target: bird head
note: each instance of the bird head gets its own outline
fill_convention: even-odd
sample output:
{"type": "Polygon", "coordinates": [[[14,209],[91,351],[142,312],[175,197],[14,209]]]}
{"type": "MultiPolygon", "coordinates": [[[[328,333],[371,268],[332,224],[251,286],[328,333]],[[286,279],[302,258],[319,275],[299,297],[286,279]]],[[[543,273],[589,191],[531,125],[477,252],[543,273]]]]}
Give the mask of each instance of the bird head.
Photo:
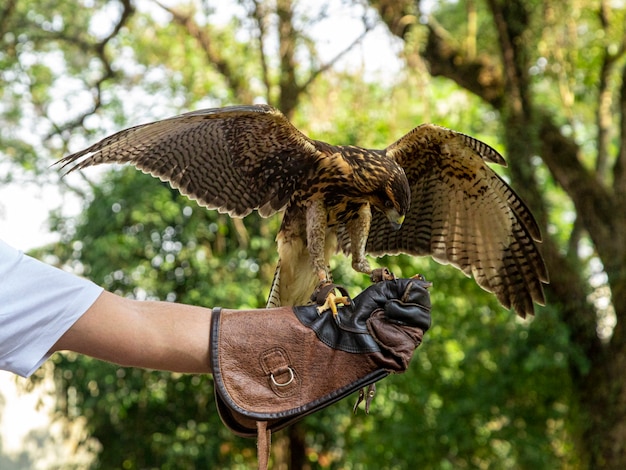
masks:
{"type": "Polygon", "coordinates": [[[391,225],[394,230],[399,230],[404,222],[405,216],[399,214],[395,208],[389,208],[385,213],[391,225]]]}
{"type": "Polygon", "coordinates": [[[382,199],[382,207],[379,207],[386,216],[394,230],[399,230],[404,222],[405,216],[409,209],[410,203],[410,188],[404,171],[392,172],[384,187],[384,196],[382,199]]]}
{"type": "Polygon", "coordinates": [[[400,230],[410,206],[410,189],[407,178],[403,170],[399,167],[394,169],[392,164],[392,168],[385,168],[384,173],[378,173],[376,177],[377,181],[375,189],[370,194],[369,203],[385,215],[394,230],[400,230]]]}
{"type": "Polygon", "coordinates": [[[408,212],[410,207],[410,187],[404,169],[394,160],[390,158],[382,151],[360,149],[353,147],[344,147],[343,157],[351,167],[350,177],[355,188],[371,206],[380,211],[385,215],[394,229],[399,229],[404,221],[405,216],[408,212]]]}

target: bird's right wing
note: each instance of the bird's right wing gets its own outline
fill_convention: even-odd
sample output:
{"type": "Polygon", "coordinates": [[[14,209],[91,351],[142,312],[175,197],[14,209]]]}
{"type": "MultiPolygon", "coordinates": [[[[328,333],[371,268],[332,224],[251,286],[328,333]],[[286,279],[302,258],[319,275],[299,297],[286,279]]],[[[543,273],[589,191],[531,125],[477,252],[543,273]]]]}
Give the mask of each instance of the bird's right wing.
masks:
{"type": "Polygon", "coordinates": [[[293,193],[311,173],[319,154],[314,142],[296,129],[280,111],[267,105],[253,105],[200,110],[123,130],[81,151],[68,156],[59,161],[64,167],[70,165],[70,171],[104,163],[131,163],[139,169],[169,183],[183,194],[195,200],[201,205],[233,216],[242,217],[257,209],[262,216],[268,216],[284,208],[293,193]]]}
{"type": "Polygon", "coordinates": [[[493,292],[505,307],[514,309],[522,316],[534,313],[533,302],[545,304],[542,284],[548,282],[548,273],[536,243],[542,239],[539,228],[528,208],[508,184],[489,167],[486,162],[505,164],[504,159],[493,148],[471,137],[434,125],[421,125],[387,148],[387,155],[397,161],[405,170],[411,189],[411,207],[400,230],[393,231],[382,213],[374,212],[367,247],[368,253],[375,255],[402,253],[418,255],[430,255],[439,262],[452,264],[474,278],[479,285],[488,291],[493,292]]]}

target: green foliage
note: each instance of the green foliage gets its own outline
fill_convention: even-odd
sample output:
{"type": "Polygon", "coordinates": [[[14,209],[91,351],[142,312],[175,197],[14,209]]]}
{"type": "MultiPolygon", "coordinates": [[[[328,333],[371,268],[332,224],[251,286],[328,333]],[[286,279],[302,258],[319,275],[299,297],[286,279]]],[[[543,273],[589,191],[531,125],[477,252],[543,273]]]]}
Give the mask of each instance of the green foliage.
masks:
{"type": "MultiPolygon", "coordinates": [[[[569,362],[576,353],[568,342],[568,333],[553,313],[546,309],[533,321],[521,321],[500,307],[490,295],[478,289],[472,281],[447,267],[425,262],[415,263],[403,259],[402,273],[422,272],[432,281],[433,323],[407,374],[389,377],[380,385],[368,423],[358,427],[347,426],[347,462],[361,462],[344,468],[376,468],[380,462],[385,462],[384,468],[413,469],[417,458],[432,468],[556,468],[570,458],[572,431],[568,427],[575,412],[571,407],[571,381],[569,377],[569,362]]],[[[395,269],[394,263],[384,263],[395,269]]]]}
{"type": "MultiPolygon", "coordinates": [[[[568,364],[571,352],[566,333],[548,309],[532,322],[522,322],[499,307],[493,297],[477,288],[474,282],[446,266],[407,257],[389,257],[376,261],[407,277],[419,271],[432,280],[433,325],[407,374],[390,377],[380,384],[371,415],[351,415],[352,397],[304,421],[310,460],[321,468],[412,468],[416,454],[438,468],[488,467],[499,461],[496,467],[553,468],[567,455],[570,435],[566,423],[570,414],[568,364]]],[[[165,185],[129,167],[107,173],[71,237],[76,240],[64,258],[80,261],[90,278],[121,295],[172,300],[209,306],[252,307],[263,305],[275,257],[272,236],[277,221],[248,217],[245,234],[240,233],[230,218],[200,208],[165,185]]],[[[232,437],[219,422],[212,398],[211,378],[120,368],[82,357],[56,357],[60,381],[74,399],[66,405],[67,413],[87,416],[91,433],[107,450],[100,455],[100,468],[176,468],[206,465],[251,465],[254,458],[253,442],[232,437]]],[[[337,277],[356,293],[367,284],[365,276],[353,273],[341,256],[335,260],[337,277]]]]}
{"type": "MultiPolygon", "coordinates": [[[[310,468],[356,469],[463,468],[559,468],[577,464],[575,448],[577,410],[570,375],[571,365],[581,363],[579,352],[568,342],[568,333],[554,311],[545,307],[533,321],[522,321],[498,306],[494,298],[449,266],[402,256],[374,260],[407,277],[419,271],[432,281],[433,325],[406,374],[389,377],[379,385],[370,416],[352,414],[353,397],[307,418],[302,425],[310,468]]],[[[164,21],[138,10],[100,52],[109,58],[114,74],[99,84],[107,65],[94,46],[103,37],[97,23],[122,7],[115,2],[19,2],[0,48],[1,102],[0,157],[31,169],[47,167],[50,155],[63,153],[71,140],[64,120],[74,118],[77,101],[84,111],[101,98],[101,107],[82,124],[79,138],[88,141],[148,118],[164,117],[175,111],[262,96],[260,53],[250,39],[256,34],[245,21],[234,20],[226,26],[212,25],[208,15],[205,30],[230,62],[235,75],[227,78],[209,62],[192,37],[171,20],[164,21]],[[35,141],[23,133],[25,122],[44,123],[44,134],[57,130],[53,139],[35,141]],[[51,67],[45,52],[61,56],[61,70],[51,67]],[[60,100],[70,116],[50,112],[51,104],[60,100]],[[251,82],[244,96],[230,85],[235,81],[251,82]],[[66,80],[72,92],[62,93],[54,86],[66,80]],[[86,103],[71,96],[89,97],[86,103]]],[[[160,299],[213,307],[250,308],[264,305],[276,258],[274,238],[280,219],[262,219],[253,213],[242,222],[204,209],[153,178],[130,168],[117,168],[92,185],[85,208],[78,220],[55,217],[53,229],[61,234],[61,242],[50,250],[60,260],[115,293],[142,299],[160,299]]],[[[98,468],[254,468],[254,442],[233,437],[219,421],[212,396],[212,378],[122,368],[74,355],[54,356],[62,398],[61,407],[68,416],[86,416],[90,432],[102,445],[98,468]]],[[[423,121],[433,122],[471,134],[502,150],[496,138],[501,128],[498,114],[451,83],[408,68],[392,84],[366,83],[357,74],[328,71],[317,79],[302,97],[293,122],[312,137],[330,142],[383,148],[423,121]]],[[[552,228],[564,246],[573,223],[573,208],[546,174],[544,188],[553,207],[552,228]]],[[[336,279],[355,295],[369,283],[364,275],[354,273],[343,255],[332,260],[336,279]]],[[[536,69],[537,96],[546,106],[558,108],[561,99],[546,82],[560,76],[553,63],[548,69],[536,69]]],[[[455,2],[439,2],[445,27],[464,36],[464,10],[455,2]]],[[[576,64],[595,63],[593,17],[581,12],[590,26],[580,38],[589,48],[579,48],[576,64]]],[[[486,14],[479,8],[479,51],[494,51],[496,36],[486,14]]],[[[591,66],[573,74],[575,94],[585,113],[585,85],[597,79],[591,66]]],[[[555,27],[536,36],[538,51],[546,54],[559,32],[555,27]]],[[[287,441],[289,430],[275,436],[275,447],[287,441]]]]}
{"type": "MultiPolygon", "coordinates": [[[[226,216],[203,209],[155,179],[129,167],[109,173],[94,191],[93,199],[77,226],[56,227],[76,241],[68,243],[68,253],[57,255],[80,263],[88,277],[113,292],[138,298],[169,300],[198,305],[254,308],[264,305],[272,272],[263,272],[261,268],[275,261],[272,238],[265,234],[275,222],[250,216],[244,230],[226,216]]],[[[105,450],[100,456],[99,468],[192,468],[220,465],[230,467],[254,460],[254,443],[236,438],[228,433],[219,420],[213,399],[212,379],[207,376],[193,376],[116,367],[84,357],[60,356],[55,359],[61,388],[72,392],[74,400],[66,405],[66,413],[87,416],[91,435],[99,440],[105,450]]]]}

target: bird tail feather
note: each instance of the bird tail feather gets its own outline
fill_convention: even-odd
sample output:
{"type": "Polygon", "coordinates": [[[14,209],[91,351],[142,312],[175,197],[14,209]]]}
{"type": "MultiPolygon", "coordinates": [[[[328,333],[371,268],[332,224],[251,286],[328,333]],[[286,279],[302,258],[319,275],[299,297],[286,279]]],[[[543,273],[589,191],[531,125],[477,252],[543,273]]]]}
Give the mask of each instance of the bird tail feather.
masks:
{"type": "Polygon", "coordinates": [[[281,306],[280,287],[280,279],[281,263],[280,258],[277,264],[272,283],[266,306],[266,308],[278,307],[281,306]]]}

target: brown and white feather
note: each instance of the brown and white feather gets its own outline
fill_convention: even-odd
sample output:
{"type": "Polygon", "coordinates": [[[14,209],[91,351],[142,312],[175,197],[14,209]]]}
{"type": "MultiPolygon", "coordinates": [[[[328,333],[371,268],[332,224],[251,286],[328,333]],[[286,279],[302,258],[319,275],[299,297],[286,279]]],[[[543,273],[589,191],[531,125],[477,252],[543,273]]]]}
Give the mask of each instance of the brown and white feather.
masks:
{"type": "Polygon", "coordinates": [[[480,286],[496,295],[499,301],[507,308],[513,307],[522,316],[533,313],[533,302],[541,304],[545,302],[542,283],[548,283],[548,274],[536,244],[541,238],[539,229],[531,213],[523,202],[515,193],[484,161],[504,164],[504,159],[492,148],[473,138],[441,127],[428,124],[420,126],[387,148],[387,154],[404,168],[411,187],[411,207],[400,231],[392,231],[381,214],[374,214],[366,251],[375,256],[402,253],[417,255],[430,255],[439,262],[456,266],[469,276],[473,276],[480,286]]]}
{"type": "Polygon", "coordinates": [[[283,209],[302,181],[307,179],[319,154],[312,141],[293,127],[282,113],[266,105],[253,106],[241,106],[195,111],[164,120],[133,127],[117,133],[81,151],[61,159],[63,166],[72,165],[70,171],[104,163],[130,163],[143,171],[170,183],[173,187],[208,209],[215,209],[235,217],[243,217],[257,209],[262,216],[268,216],[283,209]]]}
{"type": "Polygon", "coordinates": [[[548,275],[537,245],[541,238],[539,228],[527,207],[510,186],[485,163],[506,164],[501,155],[488,145],[469,136],[431,124],[419,126],[384,150],[369,150],[351,146],[334,146],[310,139],[295,128],[281,112],[265,104],[202,110],[126,129],[59,161],[70,170],[105,163],[128,163],[165,181],[205,207],[241,218],[256,209],[263,217],[285,210],[278,238],[279,262],[267,305],[304,303],[318,279],[316,275],[336,248],[354,256],[350,238],[367,237],[366,252],[372,255],[397,254],[430,255],[440,262],[454,265],[496,296],[505,307],[514,309],[522,316],[533,313],[533,303],[544,304],[543,284],[548,282],[548,275]],[[314,236],[307,239],[307,226],[313,224],[306,215],[308,207],[323,202],[326,222],[318,218],[314,236]],[[383,211],[391,201],[401,215],[407,214],[401,229],[394,231],[383,211]],[[371,209],[370,234],[359,234],[359,217],[367,220],[371,209]],[[313,244],[318,254],[311,257],[313,244]]]}

